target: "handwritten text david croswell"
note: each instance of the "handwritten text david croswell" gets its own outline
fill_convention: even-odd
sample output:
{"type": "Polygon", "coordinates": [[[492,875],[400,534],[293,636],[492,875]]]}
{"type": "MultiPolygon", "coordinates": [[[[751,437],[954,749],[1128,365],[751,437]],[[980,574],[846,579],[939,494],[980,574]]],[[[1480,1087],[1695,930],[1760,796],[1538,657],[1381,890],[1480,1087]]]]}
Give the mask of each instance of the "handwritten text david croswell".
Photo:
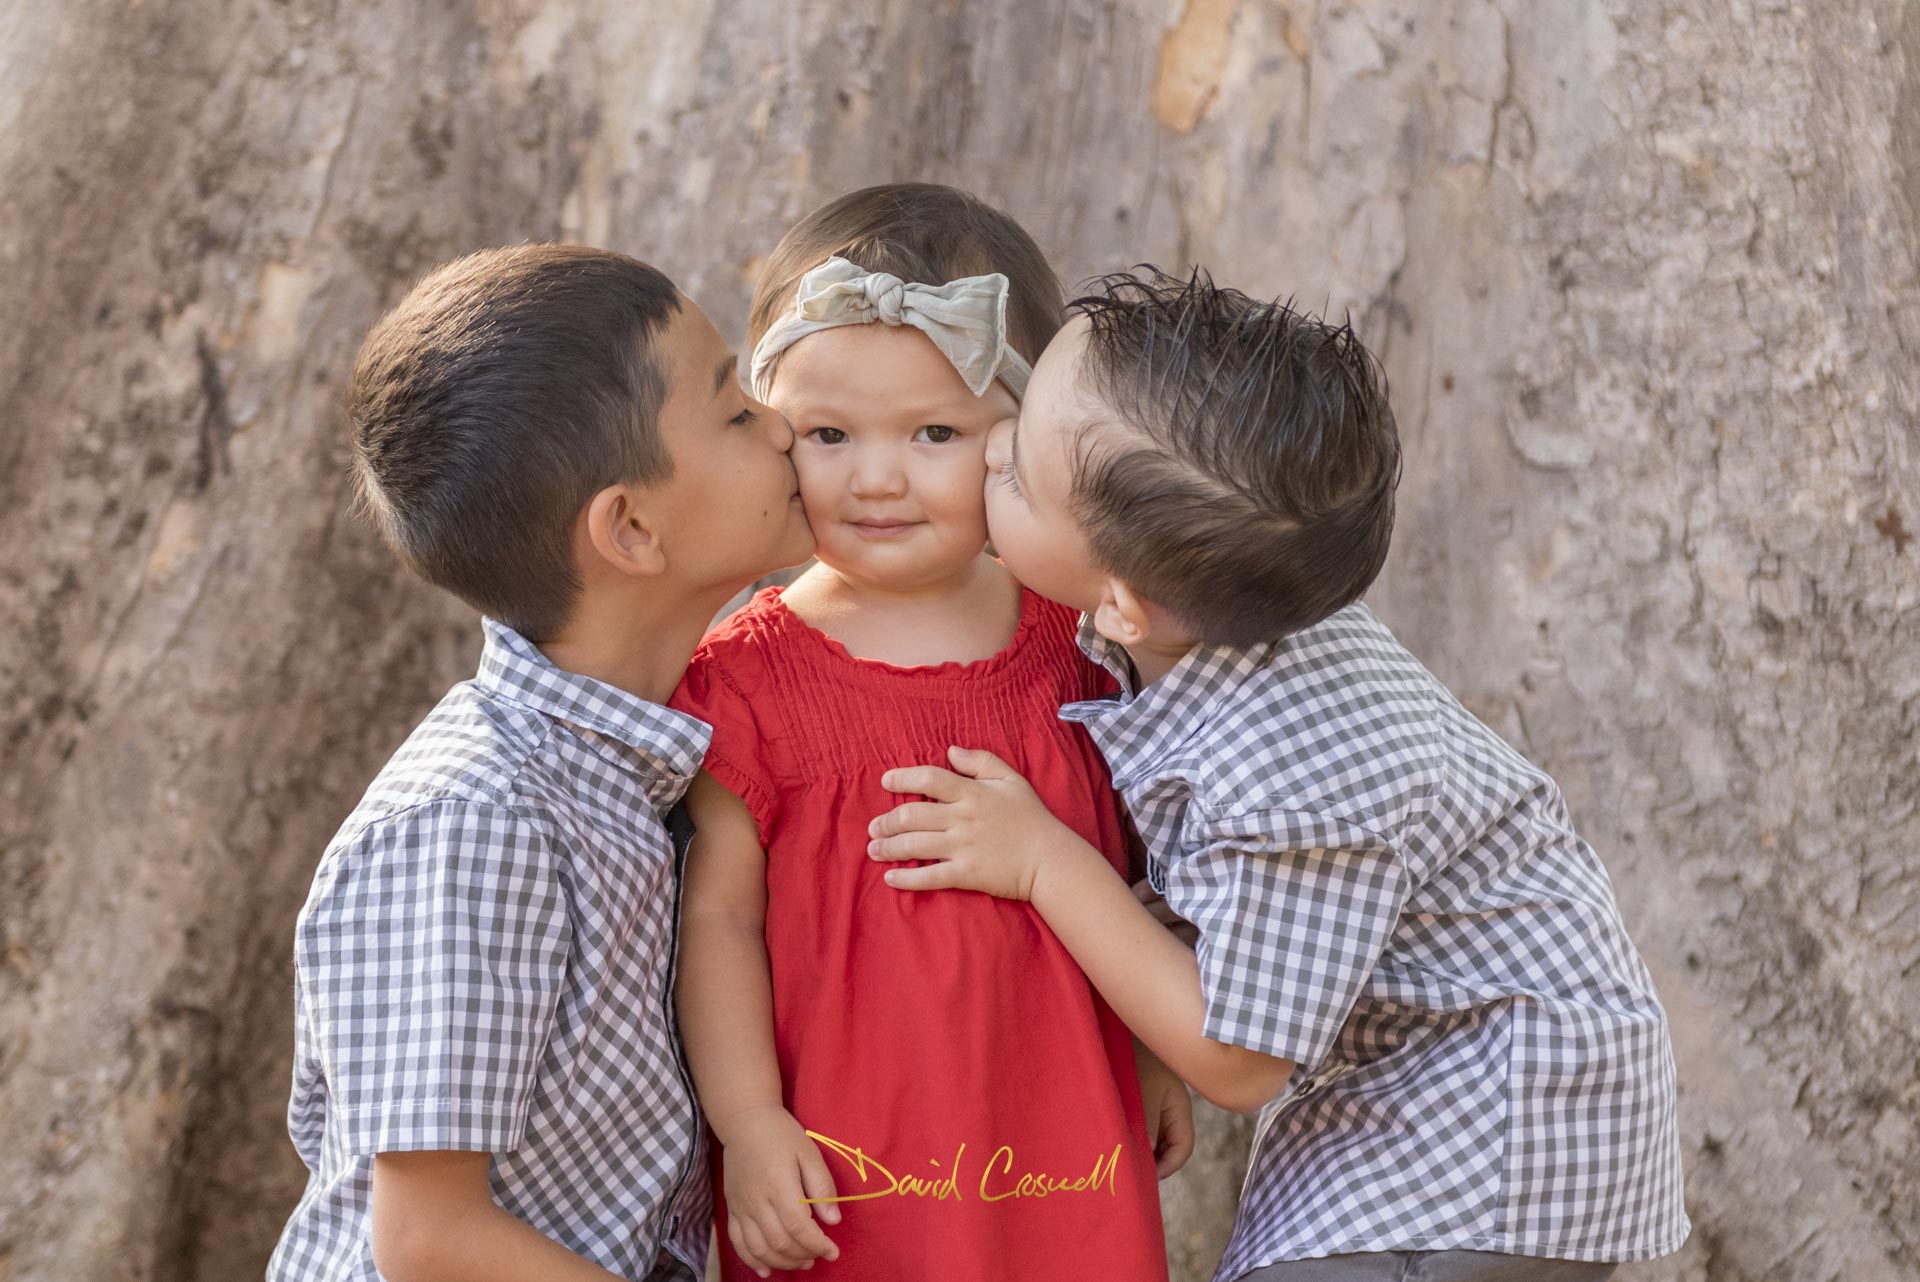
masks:
{"type": "MultiPolygon", "coordinates": [[[[921,1198],[936,1201],[965,1201],[970,1193],[989,1203],[1018,1198],[1042,1198],[1064,1194],[1105,1192],[1110,1196],[1117,1195],[1117,1169],[1124,1146],[1117,1143],[1111,1151],[1095,1157],[1087,1173],[1077,1176],[1061,1176],[1035,1171],[1015,1172],[1015,1153],[1010,1145],[1001,1145],[983,1167],[977,1181],[969,1180],[963,1170],[966,1143],[959,1144],[949,1169],[934,1177],[898,1175],[863,1149],[809,1130],[805,1134],[849,1165],[864,1191],[823,1198],[801,1199],[810,1204],[860,1201],[892,1196],[921,1198]]],[[[929,1159],[927,1164],[940,1169],[939,1159],[929,1159]]]]}

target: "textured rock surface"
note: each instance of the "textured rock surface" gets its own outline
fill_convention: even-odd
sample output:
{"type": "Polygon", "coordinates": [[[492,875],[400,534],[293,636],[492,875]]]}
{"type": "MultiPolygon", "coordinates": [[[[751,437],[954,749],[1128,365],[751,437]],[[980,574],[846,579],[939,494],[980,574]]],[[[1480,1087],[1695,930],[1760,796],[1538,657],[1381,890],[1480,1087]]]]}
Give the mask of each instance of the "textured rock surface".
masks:
{"type": "MultiPolygon", "coordinates": [[[[1555,774],[1614,876],[1676,1023],[1696,1238],[1675,1259],[1622,1272],[1633,1279],[1892,1279],[1920,1274],[1916,1030],[1920,1026],[1919,495],[1915,482],[1920,13],[1899,3],[1225,0],[807,4],[489,0],[450,5],[75,1],[13,7],[0,28],[0,838],[0,1279],[209,1279],[256,1275],[302,1179],[282,1134],[291,1005],[287,939],[315,857],[367,778],[476,648],[468,619],[397,575],[343,501],[338,395],[360,333],[416,272],[469,247],[528,238],[583,238],[659,260],[737,334],[757,260],[789,218],[844,187],[906,176],[963,182],[1021,214],[1070,278],[1139,259],[1206,262],[1241,285],[1350,313],[1387,363],[1409,448],[1400,532],[1376,605],[1469,704],[1555,774]]],[[[1213,1156],[1172,1192],[1175,1256],[1191,1276],[1216,1252],[1246,1128],[1210,1128],[1213,1156]]]]}

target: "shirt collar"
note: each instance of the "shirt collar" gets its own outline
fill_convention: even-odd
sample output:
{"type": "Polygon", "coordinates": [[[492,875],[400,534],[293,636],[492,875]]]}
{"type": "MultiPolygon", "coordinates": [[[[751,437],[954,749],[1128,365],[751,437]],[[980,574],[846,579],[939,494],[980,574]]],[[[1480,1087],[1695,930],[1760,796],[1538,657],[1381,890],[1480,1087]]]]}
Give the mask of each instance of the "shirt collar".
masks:
{"type": "Polygon", "coordinates": [[[485,642],[475,684],[505,701],[607,737],[631,749],[650,801],[663,812],[679,800],[702,764],[711,735],[711,727],[694,718],[652,702],[605,682],[556,667],[539,649],[513,629],[493,619],[483,619],[485,642]]]}
{"type": "Polygon", "coordinates": [[[1142,691],[1132,691],[1132,667],[1124,647],[1095,631],[1090,617],[1083,614],[1076,639],[1085,655],[1115,676],[1122,690],[1117,696],[1065,705],[1059,717],[1084,724],[1105,757],[1117,787],[1125,787],[1151,770],[1210,723],[1223,698],[1271,661],[1277,648],[1275,644],[1246,647],[1197,645],[1169,672],[1142,691]]]}

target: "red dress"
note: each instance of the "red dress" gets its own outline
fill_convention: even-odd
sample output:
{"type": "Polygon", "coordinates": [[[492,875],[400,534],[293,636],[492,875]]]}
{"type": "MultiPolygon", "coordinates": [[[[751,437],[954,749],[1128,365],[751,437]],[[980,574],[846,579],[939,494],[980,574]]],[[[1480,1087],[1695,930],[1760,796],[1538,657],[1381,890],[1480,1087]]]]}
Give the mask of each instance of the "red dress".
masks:
{"type": "MultiPolygon", "coordinates": [[[[868,822],[904,799],[879,787],[885,769],[912,764],[945,764],[949,744],[989,749],[1024,775],[1053,812],[1126,872],[1126,844],[1106,766],[1081,727],[1057,719],[1061,704],[1111,692],[1111,679],[1078,652],[1074,613],[1023,590],[1019,627],[1006,649],[983,661],[905,668],[857,657],[800,619],[768,588],[705,639],[671,705],[714,726],[706,768],[749,806],[767,853],[767,924],[776,1043],[787,1108],[818,1137],[841,1198],[842,1224],[825,1228],[842,1253],[799,1277],[897,1282],[982,1282],[987,1279],[1165,1280],[1167,1269],[1153,1159],[1147,1142],[1130,1036],[1031,906],[970,891],[895,891],[866,853],[868,822]]],[[[729,1245],[721,1201],[719,1245],[728,1282],[756,1279],[729,1245]]]]}

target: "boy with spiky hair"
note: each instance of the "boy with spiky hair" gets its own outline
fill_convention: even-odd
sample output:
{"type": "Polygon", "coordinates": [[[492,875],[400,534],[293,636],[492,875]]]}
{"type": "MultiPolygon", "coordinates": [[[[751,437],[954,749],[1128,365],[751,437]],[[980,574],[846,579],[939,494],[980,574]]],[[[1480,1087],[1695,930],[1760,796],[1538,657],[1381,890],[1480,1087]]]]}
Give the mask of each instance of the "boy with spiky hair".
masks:
{"type": "Polygon", "coordinates": [[[890,791],[925,795],[874,820],[873,858],[931,862],[886,874],[899,889],[971,888],[1032,903],[1141,1041],[1219,1106],[1263,1113],[1239,1214],[1217,1278],[1301,1282],[1523,1278],[1587,1282],[1678,1247],[1686,1235],[1670,1047],[1665,1018],[1594,851],[1575,833],[1556,785],[1467,712],[1358,600],[1386,558],[1401,454],[1378,366],[1351,331],[1211,283],[1154,275],[1107,277],[1039,361],[1018,418],[995,428],[987,503],[992,543],[1023,583],[1083,611],[1082,647],[1120,680],[1121,695],[1061,710],[1093,733],[1147,845],[1150,885],[1197,934],[1191,951],[995,757],[954,746],[948,770],[924,764],[888,772],[890,791]]]}

